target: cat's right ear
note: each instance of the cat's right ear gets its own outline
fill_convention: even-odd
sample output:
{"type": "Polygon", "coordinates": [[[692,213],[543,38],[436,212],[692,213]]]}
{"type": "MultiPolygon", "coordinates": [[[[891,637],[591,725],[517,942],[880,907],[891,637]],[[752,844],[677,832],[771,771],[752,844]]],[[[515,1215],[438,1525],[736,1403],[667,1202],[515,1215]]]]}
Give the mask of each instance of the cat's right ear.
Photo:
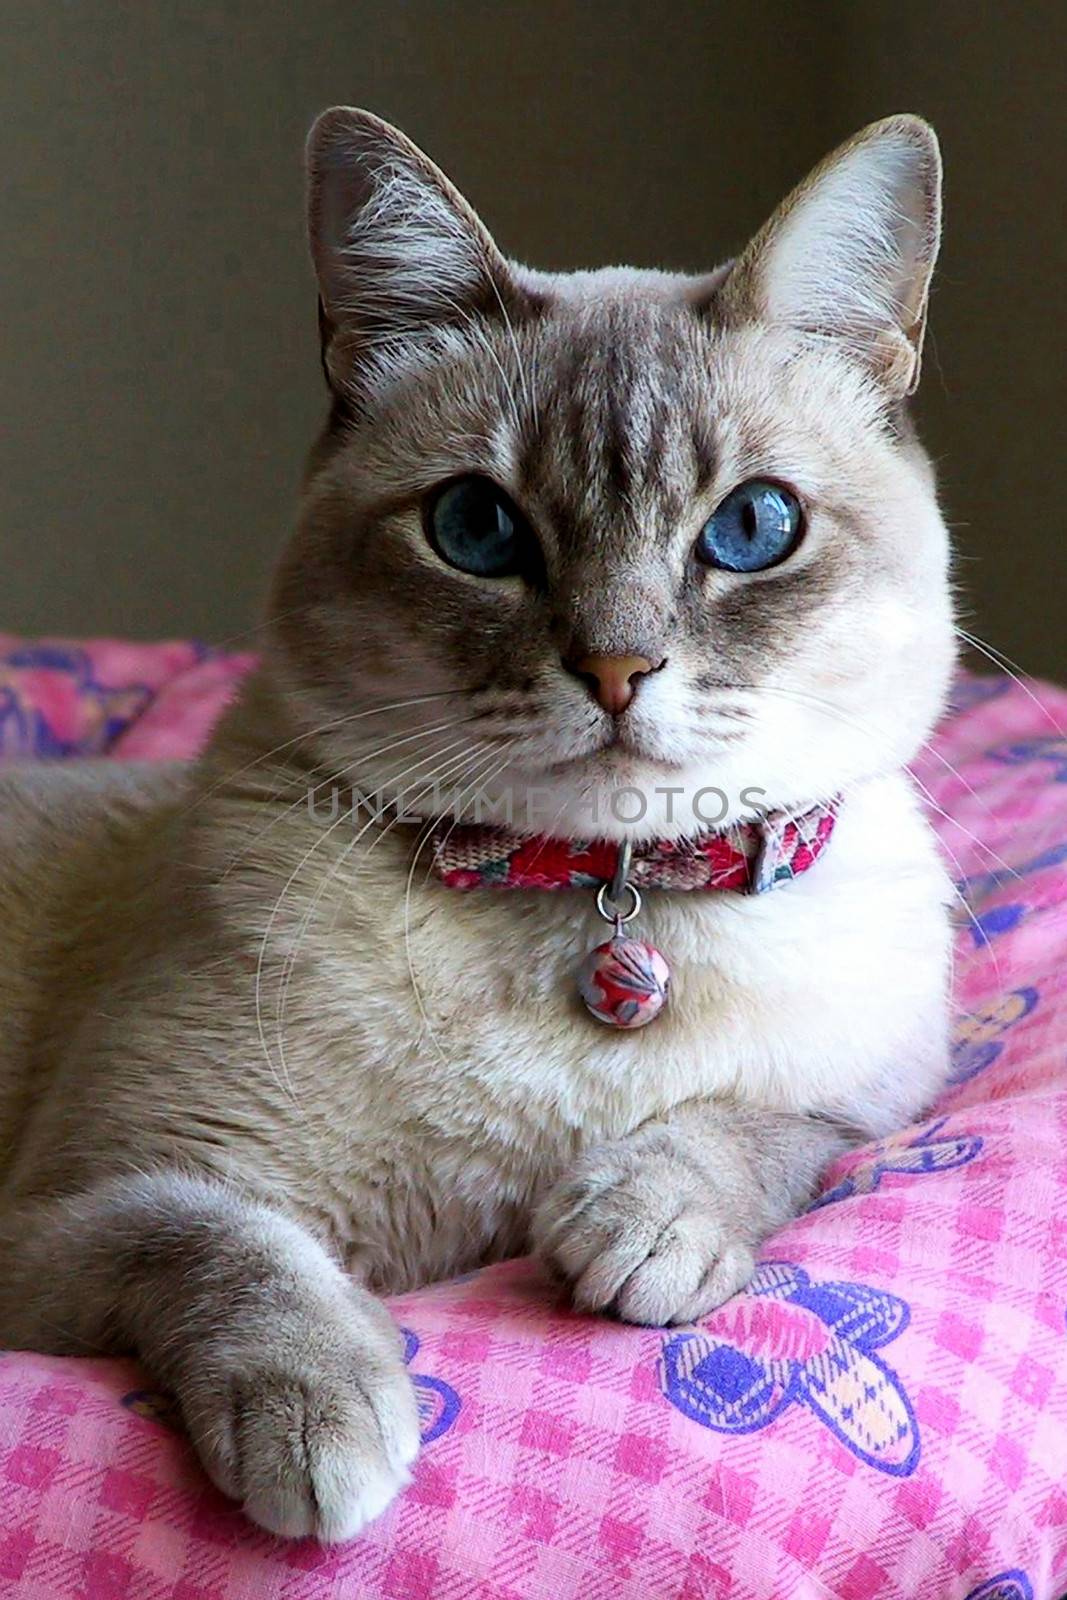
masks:
{"type": "Polygon", "coordinates": [[[903,115],[873,123],[825,159],[777,210],[729,272],[716,294],[718,305],[730,320],[763,322],[789,328],[809,339],[827,342],[863,365],[895,397],[912,393],[918,383],[930,281],[940,239],[941,162],[934,130],[918,117],[903,115]]]}
{"type": "Polygon", "coordinates": [[[442,327],[496,314],[519,294],[506,262],[482,222],[444,174],[400,131],[367,111],[338,106],[319,115],[307,142],[309,244],[319,284],[324,367],[332,388],[341,395],[359,394],[361,367],[402,367],[405,353],[442,327]]]}

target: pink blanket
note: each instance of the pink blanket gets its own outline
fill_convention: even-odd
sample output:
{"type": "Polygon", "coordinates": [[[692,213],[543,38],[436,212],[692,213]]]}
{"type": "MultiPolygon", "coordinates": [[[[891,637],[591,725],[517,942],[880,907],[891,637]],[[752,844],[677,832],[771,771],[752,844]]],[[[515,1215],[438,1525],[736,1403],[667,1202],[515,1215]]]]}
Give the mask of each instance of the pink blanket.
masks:
{"type": "MultiPolygon", "coordinates": [[[[917,1600],[1056,1600],[1067,1588],[1067,692],[969,678],[918,772],[962,887],[952,1082],[929,1120],[837,1163],[815,1206],[769,1241],[750,1289],[694,1328],[639,1330],[570,1313],[524,1261],[396,1300],[422,1409],[425,1446],[411,1488],[366,1534],[341,1550],[282,1544],[254,1530],[203,1481],[167,1405],[131,1364],[12,1355],[0,1358],[0,1595],[30,1600],[741,1600],[917,1600]]],[[[0,638],[0,752],[15,756],[184,755],[200,742],[249,660],[178,646],[21,647],[0,638]]]]}

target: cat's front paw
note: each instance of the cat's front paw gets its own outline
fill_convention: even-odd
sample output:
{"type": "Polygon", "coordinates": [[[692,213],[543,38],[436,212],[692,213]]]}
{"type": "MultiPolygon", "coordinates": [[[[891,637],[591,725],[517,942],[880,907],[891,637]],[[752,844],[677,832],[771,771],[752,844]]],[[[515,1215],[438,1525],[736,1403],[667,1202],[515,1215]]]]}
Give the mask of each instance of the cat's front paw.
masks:
{"type": "Polygon", "coordinates": [[[297,1327],[263,1328],[259,1339],[230,1350],[205,1352],[201,1368],[180,1390],[179,1399],[197,1450],[212,1479],[260,1526],[283,1537],[313,1536],[326,1543],[349,1539],[389,1504],[406,1482],[420,1442],[414,1390],[402,1362],[395,1328],[371,1323],[359,1312],[351,1316],[326,1316],[297,1327]]]}
{"type": "Polygon", "coordinates": [[[667,1130],[657,1128],[587,1153],[548,1194],[535,1215],[532,1238],[540,1257],[570,1284],[574,1305],[581,1310],[610,1311],[631,1322],[659,1326],[694,1320],[745,1287],[754,1269],[753,1243],[744,1222],[747,1206],[737,1192],[737,1175],[725,1184],[713,1168],[667,1130]]]}

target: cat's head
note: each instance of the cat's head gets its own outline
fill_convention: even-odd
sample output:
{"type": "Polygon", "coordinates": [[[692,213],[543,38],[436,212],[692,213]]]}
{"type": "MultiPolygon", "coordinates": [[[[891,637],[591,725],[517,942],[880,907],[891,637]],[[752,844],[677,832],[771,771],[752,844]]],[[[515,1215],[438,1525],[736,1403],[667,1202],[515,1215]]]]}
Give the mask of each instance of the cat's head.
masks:
{"type": "Polygon", "coordinates": [[[708,788],[724,793],[733,818],[761,805],[798,807],[910,760],[941,706],[953,656],[947,541],[929,466],[905,412],[919,372],[929,282],[938,244],[940,163],[932,130],[911,116],[875,123],[833,154],[793,193],[735,262],[702,278],[623,268],[550,276],[509,262],[448,179],[400,133],[365,112],[333,109],[318,120],[309,140],[311,246],[320,284],[323,361],[334,400],[330,423],[311,459],[302,516],[273,588],[273,660],[323,768],[424,812],[489,794],[551,832],[588,835],[594,794],[602,833],[697,833],[719,802],[691,797],[708,788]]]}

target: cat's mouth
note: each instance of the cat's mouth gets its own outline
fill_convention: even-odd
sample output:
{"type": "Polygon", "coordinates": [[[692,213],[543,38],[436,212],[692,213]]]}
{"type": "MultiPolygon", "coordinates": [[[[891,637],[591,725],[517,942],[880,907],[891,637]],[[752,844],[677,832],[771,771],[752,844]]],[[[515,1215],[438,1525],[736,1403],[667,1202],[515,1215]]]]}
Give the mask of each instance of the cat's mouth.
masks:
{"type": "Polygon", "coordinates": [[[553,777],[580,774],[609,774],[616,776],[623,771],[631,773],[636,770],[666,773],[679,771],[686,765],[683,761],[665,756],[662,751],[651,749],[648,744],[616,727],[600,744],[579,754],[568,756],[548,765],[545,772],[553,777]]]}

